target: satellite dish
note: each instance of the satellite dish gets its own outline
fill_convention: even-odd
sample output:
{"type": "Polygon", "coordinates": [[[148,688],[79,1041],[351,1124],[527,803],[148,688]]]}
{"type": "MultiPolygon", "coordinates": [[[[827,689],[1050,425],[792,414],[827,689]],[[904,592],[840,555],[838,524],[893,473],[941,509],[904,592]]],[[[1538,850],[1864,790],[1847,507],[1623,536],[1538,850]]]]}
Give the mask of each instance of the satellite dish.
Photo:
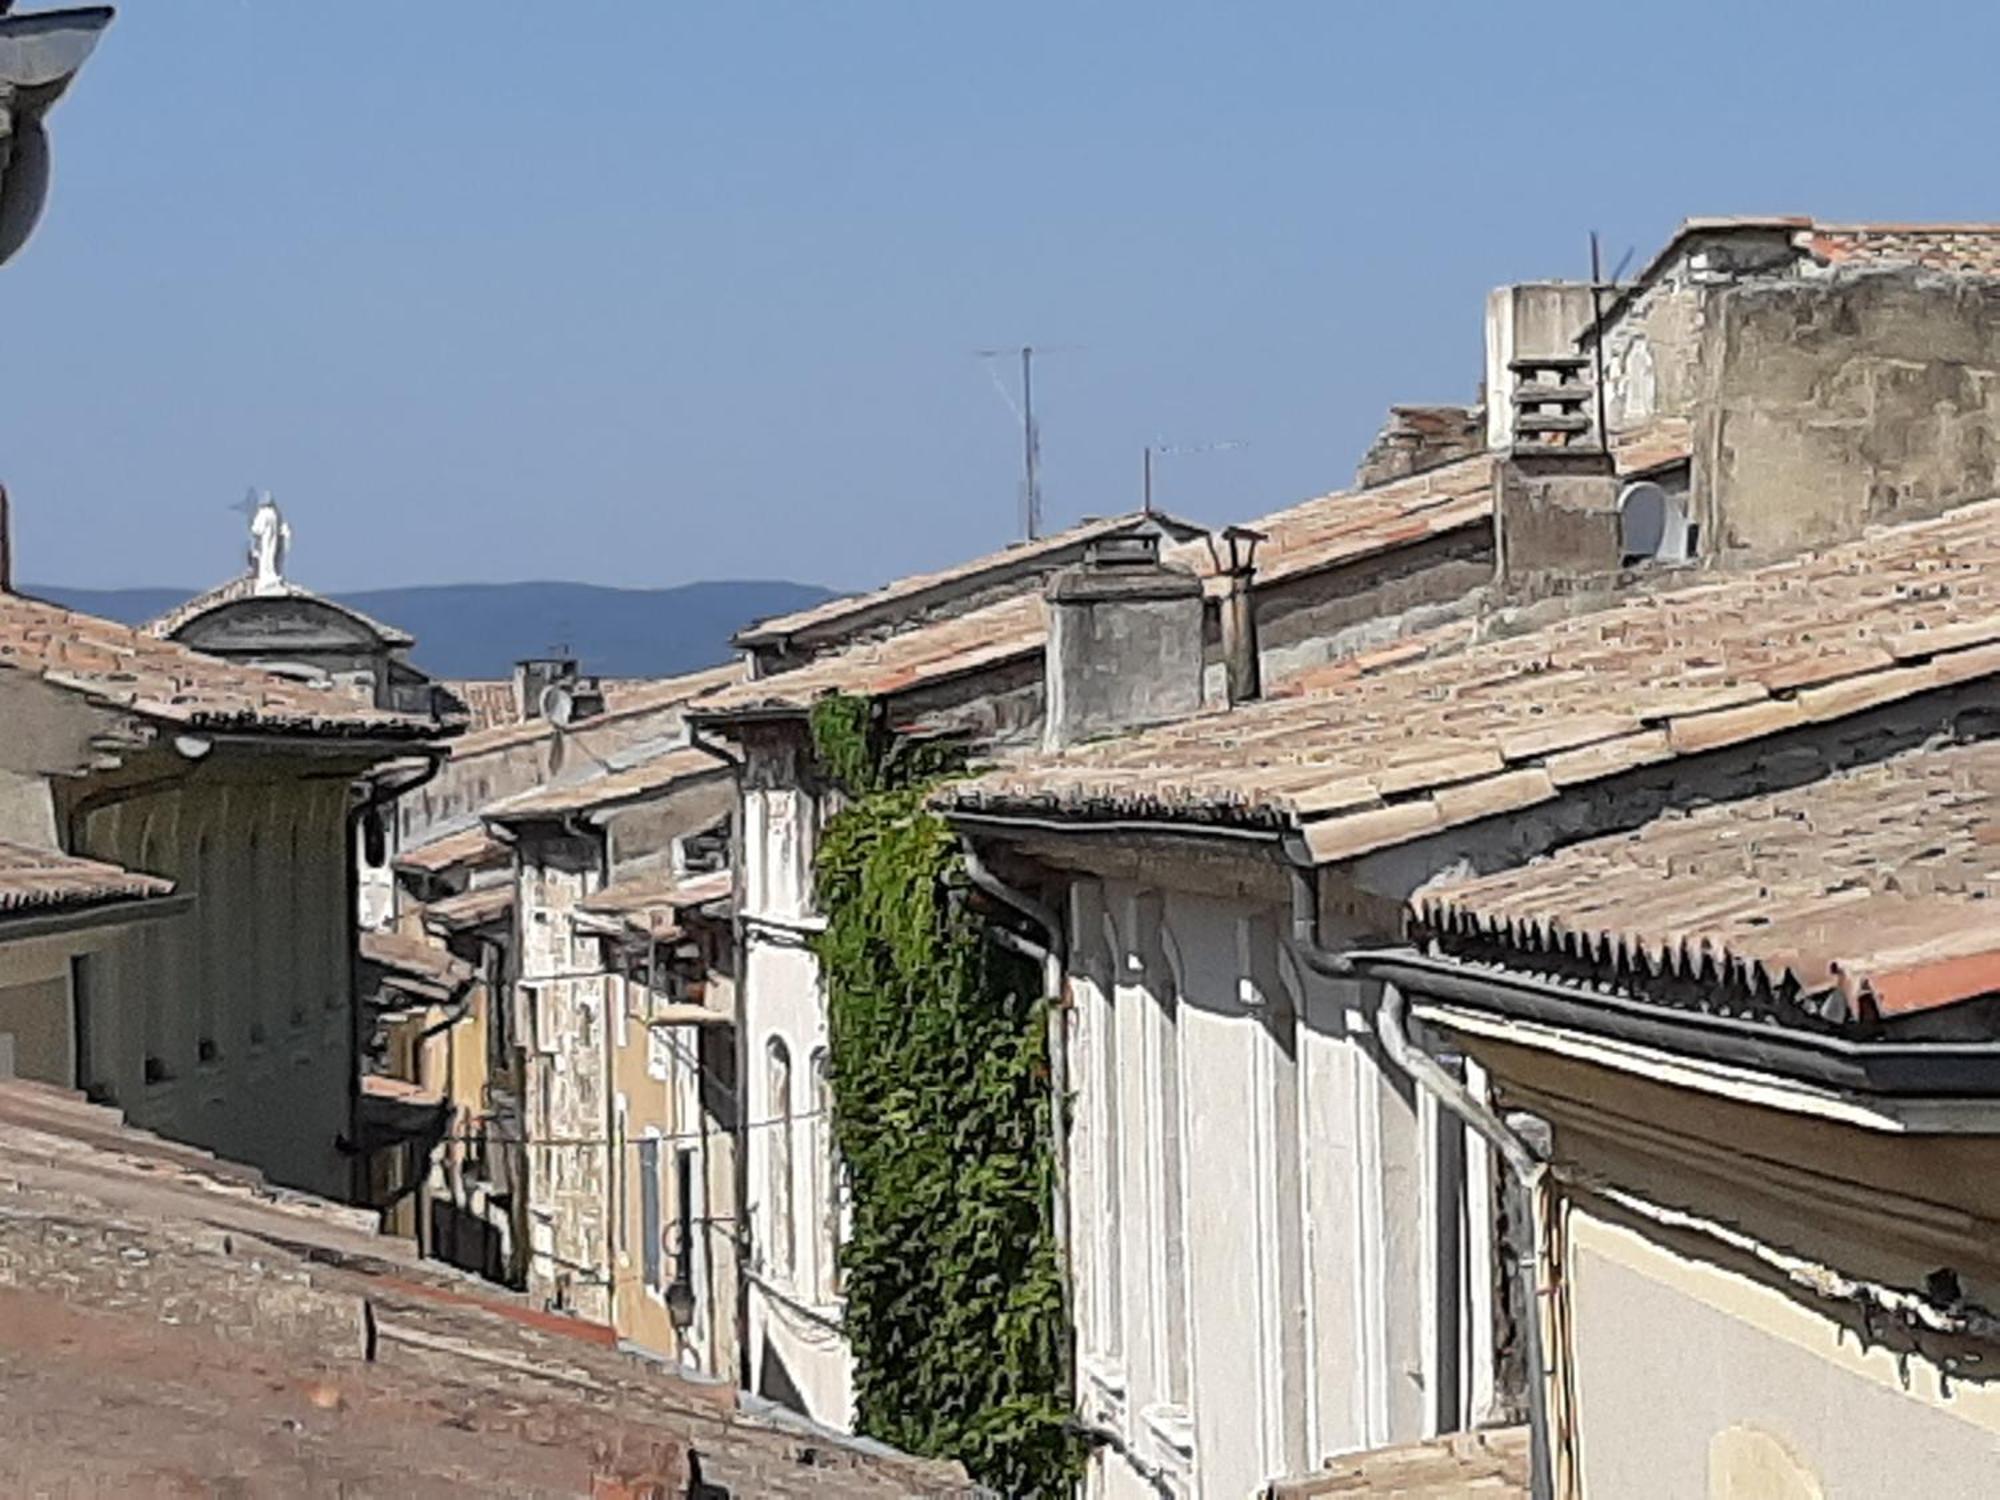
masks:
{"type": "Polygon", "coordinates": [[[543,689],[540,699],[540,711],[543,718],[557,727],[567,727],[575,718],[576,706],[573,694],[561,684],[551,684],[543,689]]]}

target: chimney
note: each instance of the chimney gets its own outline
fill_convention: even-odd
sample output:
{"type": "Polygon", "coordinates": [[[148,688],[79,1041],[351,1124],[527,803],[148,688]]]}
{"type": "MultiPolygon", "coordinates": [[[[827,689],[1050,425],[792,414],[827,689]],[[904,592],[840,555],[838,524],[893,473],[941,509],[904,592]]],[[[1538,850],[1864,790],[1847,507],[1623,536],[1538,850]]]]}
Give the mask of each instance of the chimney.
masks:
{"type": "Polygon", "coordinates": [[[568,683],[577,677],[578,665],[574,658],[554,656],[539,658],[527,658],[515,662],[514,683],[517,716],[522,720],[543,717],[543,700],[547,688],[568,683]]]}
{"type": "Polygon", "coordinates": [[[1621,568],[1623,553],[1615,465],[1598,437],[1594,415],[1596,391],[1584,356],[1566,354],[1514,358],[1509,364],[1512,441],[1505,459],[1495,466],[1494,516],[1499,581],[1504,591],[1517,599],[1562,594],[1604,583],[1621,568]]]}
{"type": "Polygon", "coordinates": [[[1106,537],[1090,545],[1081,564],[1055,572],[1046,586],[1048,630],[1045,661],[1046,713],[1045,742],[1051,748],[1189,716],[1201,708],[1204,659],[1204,597],[1201,583],[1192,572],[1160,562],[1157,533],[1106,537]]]}
{"type": "Polygon", "coordinates": [[[1220,633],[1228,704],[1233,706],[1261,698],[1261,659],[1253,591],[1256,547],[1267,536],[1246,526],[1230,525],[1219,534],[1211,533],[1206,540],[1218,576],[1225,581],[1226,590],[1220,606],[1220,633]]]}
{"type": "Polygon", "coordinates": [[[1499,287],[1488,294],[1486,313],[1486,401],[1487,447],[1502,451],[1515,445],[1515,406],[1508,398],[1515,386],[1514,369],[1519,362],[1554,356],[1574,356],[1579,338],[1590,328],[1593,314],[1590,285],[1585,282],[1539,282],[1499,287]]]}

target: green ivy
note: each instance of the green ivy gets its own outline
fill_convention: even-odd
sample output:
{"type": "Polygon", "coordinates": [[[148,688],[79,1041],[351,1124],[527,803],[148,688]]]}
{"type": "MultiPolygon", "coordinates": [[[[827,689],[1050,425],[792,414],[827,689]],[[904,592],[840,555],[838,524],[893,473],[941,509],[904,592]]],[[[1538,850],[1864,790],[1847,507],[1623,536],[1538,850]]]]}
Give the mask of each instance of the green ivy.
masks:
{"type": "Polygon", "coordinates": [[[1035,966],[995,947],[964,898],[960,851],[951,829],[923,805],[926,793],[961,763],[948,751],[893,739],[864,699],[833,696],[816,705],[811,723],[818,766],[845,798],[823,835],[817,860],[817,895],[828,924],[815,943],[828,995],[834,1136],[849,1174],[853,1226],[843,1254],[847,1328],[855,1359],[859,1430],[912,1452],[959,1459],[977,1479],[1009,1496],[1066,1495],[1080,1474],[1081,1448],[1071,1432],[1065,1315],[1051,1212],[1054,1186],[1045,1003],[1035,966]]]}

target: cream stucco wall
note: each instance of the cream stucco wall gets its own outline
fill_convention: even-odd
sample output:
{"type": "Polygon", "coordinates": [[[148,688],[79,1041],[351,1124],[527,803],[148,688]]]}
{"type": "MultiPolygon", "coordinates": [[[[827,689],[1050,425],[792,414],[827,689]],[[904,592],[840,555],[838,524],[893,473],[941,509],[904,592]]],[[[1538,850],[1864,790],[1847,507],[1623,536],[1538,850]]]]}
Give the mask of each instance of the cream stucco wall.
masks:
{"type": "Polygon", "coordinates": [[[1567,1307],[1572,1328],[1574,1400],[1584,1500],[1637,1500],[1668,1496],[1712,1500],[1872,1500],[1921,1495],[1927,1500],[1985,1500],[2000,1482],[2000,1386],[1945,1377],[1931,1361],[1860,1341],[1850,1328],[1792,1294],[1710,1261],[1696,1259],[1575,1207],[1565,1215],[1567,1307]]]}
{"type": "Polygon", "coordinates": [[[347,806],[352,767],[219,747],[193,765],[160,751],[130,766],[128,789],[72,787],[66,815],[73,851],[168,877],[194,899],[187,913],[125,931],[79,963],[82,1083],[122,1108],[135,1124],[257,1166],[278,1182],[342,1198],[350,1195],[353,1168],[340,1143],[353,1135],[355,1048],[347,806]]]}

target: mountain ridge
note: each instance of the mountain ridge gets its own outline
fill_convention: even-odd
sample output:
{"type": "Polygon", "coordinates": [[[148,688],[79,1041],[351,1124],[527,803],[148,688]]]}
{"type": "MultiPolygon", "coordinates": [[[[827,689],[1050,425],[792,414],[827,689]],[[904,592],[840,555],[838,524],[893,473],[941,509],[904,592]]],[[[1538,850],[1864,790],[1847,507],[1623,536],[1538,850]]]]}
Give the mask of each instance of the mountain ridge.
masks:
{"type": "MultiPolygon", "coordinates": [[[[442,678],[493,678],[508,675],[515,660],[564,648],[577,657],[585,671],[612,677],[664,677],[716,665],[731,656],[730,634],[755,620],[804,608],[835,596],[832,589],[787,580],[721,579],[650,589],[549,580],[427,585],[332,592],[327,597],[410,633],[417,641],[410,658],[427,672],[442,678]]],[[[25,583],[20,592],[129,625],[143,625],[201,591],[154,587],[96,589],[25,583]]]]}

